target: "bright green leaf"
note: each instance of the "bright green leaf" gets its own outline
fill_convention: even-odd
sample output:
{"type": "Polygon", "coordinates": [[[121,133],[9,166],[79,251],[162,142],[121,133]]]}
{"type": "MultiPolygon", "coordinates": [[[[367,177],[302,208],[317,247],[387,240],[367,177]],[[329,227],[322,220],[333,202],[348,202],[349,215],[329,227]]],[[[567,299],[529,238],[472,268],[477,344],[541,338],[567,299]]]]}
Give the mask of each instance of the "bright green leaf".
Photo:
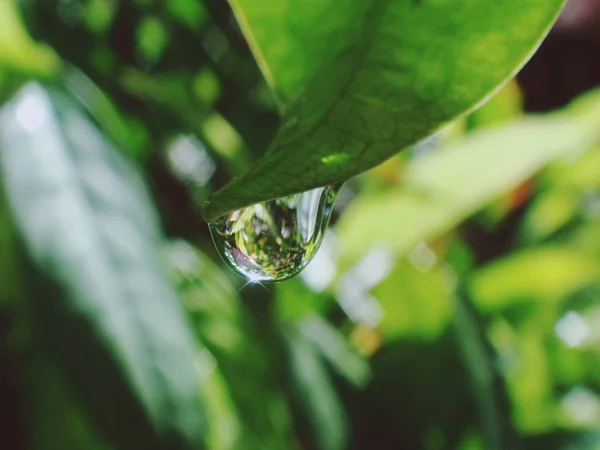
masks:
{"type": "Polygon", "coordinates": [[[131,449],[170,448],[201,448],[203,421],[199,409],[198,389],[193,360],[196,351],[187,325],[161,263],[160,238],[154,213],[139,177],[128,163],[84,116],[69,97],[61,92],[30,83],[0,113],[0,168],[6,194],[29,259],[28,288],[34,313],[41,329],[41,335],[59,363],[70,385],[102,434],[117,447],[131,449]]]}
{"type": "Polygon", "coordinates": [[[378,327],[386,341],[391,341],[398,338],[416,338],[431,341],[435,341],[446,328],[451,319],[453,310],[453,299],[451,295],[450,283],[439,268],[435,267],[425,271],[421,271],[407,262],[399,262],[394,268],[384,282],[373,290],[373,294],[379,301],[383,310],[382,320],[378,327]]]}
{"type": "Polygon", "coordinates": [[[536,242],[547,238],[569,223],[578,214],[578,196],[576,192],[565,190],[556,190],[538,196],[526,212],[521,225],[520,235],[525,242],[536,242]]]}
{"type": "Polygon", "coordinates": [[[514,74],[529,56],[551,25],[563,4],[564,0],[506,0],[493,2],[477,0],[356,0],[332,1],[287,0],[278,2],[250,0],[234,0],[232,5],[267,80],[276,94],[284,111],[283,128],[261,161],[250,171],[213,195],[205,206],[205,218],[212,220],[230,211],[263,201],[345,180],[382,162],[404,148],[426,137],[446,123],[474,108],[514,74]]]}
{"type": "Polygon", "coordinates": [[[522,105],[522,98],[520,90],[516,80],[509,83],[500,91],[495,94],[488,102],[465,119],[469,129],[472,130],[499,125],[515,119],[523,114],[522,105]]]}
{"type": "Polygon", "coordinates": [[[522,302],[544,304],[545,302],[551,304],[558,301],[568,294],[593,282],[600,276],[600,272],[595,258],[580,254],[568,248],[549,246],[515,253],[493,262],[476,272],[471,284],[471,289],[473,300],[481,310],[497,310],[506,308],[522,302]]]}
{"type": "Polygon", "coordinates": [[[516,331],[499,320],[490,327],[489,332],[499,354],[505,363],[504,372],[504,377],[508,393],[511,397],[513,422],[517,430],[528,433],[541,432],[552,428],[557,421],[553,387],[553,381],[548,362],[548,351],[544,344],[550,331],[539,324],[537,320],[533,320],[520,331],[516,331]],[[499,340],[504,341],[502,346],[497,345],[499,340]]]}
{"type": "Polygon", "coordinates": [[[596,146],[588,150],[578,157],[567,160],[563,160],[552,165],[544,174],[542,178],[543,184],[549,188],[561,189],[582,192],[588,190],[594,190],[600,188],[600,179],[597,177],[600,172],[600,148],[596,146]]]}
{"type": "Polygon", "coordinates": [[[15,4],[16,0],[4,0],[0,2],[0,69],[7,68],[12,70],[21,71],[31,75],[46,76],[56,73],[59,66],[59,61],[55,54],[49,49],[35,44],[24,29],[15,4]]]}

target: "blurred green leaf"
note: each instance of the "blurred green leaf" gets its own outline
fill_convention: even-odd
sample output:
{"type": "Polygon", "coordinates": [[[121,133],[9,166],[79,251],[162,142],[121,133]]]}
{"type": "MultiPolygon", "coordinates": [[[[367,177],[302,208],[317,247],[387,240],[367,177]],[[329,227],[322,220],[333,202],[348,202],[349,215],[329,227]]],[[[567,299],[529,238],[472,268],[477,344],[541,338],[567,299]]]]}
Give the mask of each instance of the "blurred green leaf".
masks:
{"type": "Polygon", "coordinates": [[[171,15],[185,25],[192,29],[201,26],[206,19],[207,14],[204,6],[201,1],[193,0],[170,0],[166,5],[167,8],[171,15]]]}
{"type": "Polygon", "coordinates": [[[516,80],[512,80],[503,89],[499,91],[484,105],[465,118],[466,123],[469,130],[473,130],[495,126],[511,121],[523,114],[521,92],[516,80]]]}
{"type": "Polygon", "coordinates": [[[306,417],[310,424],[315,437],[317,448],[324,450],[334,450],[347,448],[347,426],[345,412],[325,367],[317,351],[298,330],[291,328],[283,330],[283,335],[289,350],[288,354],[290,359],[290,375],[295,385],[298,402],[304,407],[306,417]]]}
{"type": "MultiPolygon", "coordinates": [[[[212,365],[210,373],[202,373],[200,377],[203,396],[203,402],[207,419],[207,435],[206,439],[208,448],[212,450],[225,450],[242,449],[242,438],[244,425],[241,421],[222,375],[216,366],[216,362],[212,361],[212,365]]],[[[208,359],[213,357],[206,352],[204,355],[208,359]]]]}
{"type": "Polygon", "coordinates": [[[600,270],[596,259],[568,248],[556,246],[547,246],[539,248],[512,253],[487,265],[475,273],[471,282],[470,288],[473,300],[480,309],[486,311],[500,310],[519,303],[540,304],[549,307],[554,303],[560,300],[566,295],[596,280],[600,275],[600,270]]]}
{"type": "Polygon", "coordinates": [[[6,202],[4,190],[0,183],[0,266],[3,270],[0,270],[0,307],[4,302],[8,303],[12,300],[16,300],[19,295],[20,287],[20,274],[16,263],[15,232],[6,202]]]}
{"type": "Polygon", "coordinates": [[[276,301],[275,305],[277,314],[280,321],[286,323],[296,323],[304,318],[316,314],[321,316],[326,314],[326,313],[333,303],[333,299],[313,291],[299,278],[293,278],[286,282],[275,285],[275,295],[276,301]]]}
{"type": "Polygon", "coordinates": [[[211,356],[203,359],[213,359],[213,367],[202,377],[203,395],[209,423],[207,433],[211,448],[276,450],[293,447],[290,411],[277,379],[278,361],[273,355],[274,349],[259,337],[266,330],[257,330],[252,325],[249,312],[242,304],[237,291],[225,272],[203,253],[185,241],[176,240],[169,243],[166,250],[174,280],[189,315],[198,341],[207,346],[211,356]]]}
{"type": "MultiPolygon", "coordinates": [[[[565,155],[578,153],[600,137],[600,101],[597,94],[583,99],[585,107],[581,114],[585,120],[575,116],[571,109],[563,113],[536,117],[527,117],[508,125],[472,134],[437,151],[415,159],[407,168],[401,186],[383,192],[359,195],[348,207],[335,227],[340,241],[340,264],[346,265],[355,261],[374,245],[385,245],[399,255],[405,254],[418,243],[439,235],[449,230],[521,181],[526,180],[550,162],[565,155]]],[[[582,109],[577,101],[572,108],[582,109]]]]}
{"type": "Polygon", "coordinates": [[[137,29],[136,34],[139,50],[149,62],[154,63],[160,58],[168,43],[169,36],[165,27],[158,18],[150,16],[145,16],[140,22],[137,29]]]}
{"type": "MultiPolygon", "coordinates": [[[[512,419],[516,429],[527,433],[542,432],[550,429],[557,424],[557,413],[552,374],[548,364],[547,349],[544,345],[552,331],[552,321],[545,320],[538,316],[520,325],[518,329],[512,327],[502,320],[498,320],[489,327],[488,334],[498,353],[508,393],[512,402],[512,419]]],[[[552,317],[555,309],[550,306],[550,313],[544,315],[552,317]]]]}
{"type": "Polygon", "coordinates": [[[477,434],[473,433],[469,433],[460,444],[459,450],[484,450],[485,448],[481,436],[477,434]]]}
{"type": "Polygon", "coordinates": [[[572,158],[559,161],[548,168],[543,175],[541,183],[549,188],[558,189],[572,189],[580,192],[587,190],[596,189],[600,187],[600,179],[597,177],[600,172],[600,148],[595,146],[580,154],[575,154],[572,158]]]}
{"type": "Polygon", "coordinates": [[[600,149],[595,146],[583,152],[570,155],[550,165],[547,169],[543,171],[538,180],[539,192],[526,212],[519,231],[519,236],[524,243],[534,243],[548,238],[570,225],[582,225],[582,221],[576,219],[585,219],[595,215],[594,197],[596,192],[600,187],[600,149]]]}
{"type": "Polygon", "coordinates": [[[48,48],[35,44],[23,28],[16,6],[16,0],[4,0],[0,2],[0,71],[6,69],[39,76],[46,76],[51,75],[56,72],[59,66],[59,61],[55,54],[48,48]]]}
{"type": "Polygon", "coordinates": [[[517,0],[498,2],[483,2],[479,0],[410,1],[406,0],[379,1],[355,0],[313,2],[293,0],[280,1],[275,8],[270,1],[234,0],[232,6],[268,82],[279,98],[284,114],[283,128],[261,161],[245,174],[214,194],[204,206],[204,214],[209,221],[241,207],[321,186],[341,182],[384,161],[399,151],[431,134],[443,125],[477,106],[520,67],[545,35],[563,5],[563,0],[517,0]]]}
{"type": "Polygon", "coordinates": [[[521,224],[520,236],[523,241],[529,243],[542,241],[558,231],[570,222],[577,215],[579,198],[576,192],[564,190],[554,190],[538,196],[527,210],[521,224]]]}
{"type": "Polygon", "coordinates": [[[44,338],[35,322],[31,307],[32,300],[23,295],[22,277],[20,271],[19,256],[13,225],[3,191],[4,186],[0,185],[0,268],[0,306],[6,306],[6,310],[0,312],[10,314],[11,327],[6,342],[19,362],[19,378],[24,400],[25,417],[21,417],[27,424],[27,446],[33,450],[41,450],[73,448],[80,448],[88,450],[108,450],[102,439],[96,432],[87,414],[78,403],[55,361],[51,357],[45,346],[44,338]],[[1,303],[6,300],[6,305],[1,303]]]}
{"type": "Polygon", "coordinates": [[[105,134],[123,150],[141,160],[147,155],[149,144],[149,138],[148,133],[138,119],[124,116],[116,107],[114,103],[88,78],[82,73],[72,67],[64,70],[62,80],[65,87],[84,104],[86,108],[105,134]]]}
{"type": "Polygon", "coordinates": [[[396,264],[384,282],[373,290],[373,294],[379,301],[383,310],[382,319],[378,327],[386,341],[402,338],[418,338],[434,342],[443,333],[450,322],[453,311],[453,302],[450,281],[437,266],[423,271],[419,270],[409,263],[404,261],[396,264]]]}
{"type": "Polygon", "coordinates": [[[352,349],[348,343],[338,330],[321,317],[316,315],[313,315],[304,319],[296,325],[306,340],[310,342],[338,373],[357,387],[363,387],[370,379],[370,369],[367,361],[360,356],[356,351],[352,349]]]}
{"type": "MultiPolygon", "coordinates": [[[[194,133],[199,140],[204,141],[203,121],[213,113],[225,118],[241,136],[243,154],[248,157],[248,149],[262,148],[271,139],[278,119],[260,72],[235,23],[227,14],[231,15],[227,2],[203,2],[199,0],[139,1],[94,0],[84,1],[42,0],[19,0],[27,28],[34,37],[48,43],[61,57],[81,70],[102,89],[124,115],[128,115],[143,125],[152,139],[148,153],[155,152],[174,135],[194,133]],[[200,78],[208,70],[215,74],[208,84],[200,78]],[[198,90],[207,87],[213,91],[198,95],[198,90]],[[217,21],[214,16],[224,14],[224,20],[217,21]]],[[[231,149],[207,146],[208,152],[226,152],[231,149]]],[[[237,167],[229,173],[238,174],[237,167]]]]}
{"type": "Polygon", "coordinates": [[[195,348],[175,295],[165,275],[158,249],[160,238],[154,214],[138,175],[80,111],[69,97],[60,91],[29,84],[5,107],[0,116],[0,167],[10,206],[33,268],[27,274],[27,286],[41,334],[60,365],[70,385],[102,434],[116,447],[136,449],[201,448],[203,423],[199,408],[198,388],[193,363],[195,348]]]}
{"type": "Polygon", "coordinates": [[[561,237],[561,243],[563,242],[575,251],[582,254],[587,255],[596,259],[600,257],[600,221],[587,219],[580,222],[561,237]]]}
{"type": "Polygon", "coordinates": [[[470,301],[466,296],[462,286],[456,289],[454,300],[453,330],[459,352],[466,370],[469,376],[469,381],[478,407],[480,427],[486,450],[501,450],[507,447],[508,441],[504,431],[508,429],[507,424],[504,418],[507,414],[502,397],[502,391],[498,392],[496,387],[498,383],[499,375],[488,346],[487,340],[480,324],[480,320],[470,301]]]}

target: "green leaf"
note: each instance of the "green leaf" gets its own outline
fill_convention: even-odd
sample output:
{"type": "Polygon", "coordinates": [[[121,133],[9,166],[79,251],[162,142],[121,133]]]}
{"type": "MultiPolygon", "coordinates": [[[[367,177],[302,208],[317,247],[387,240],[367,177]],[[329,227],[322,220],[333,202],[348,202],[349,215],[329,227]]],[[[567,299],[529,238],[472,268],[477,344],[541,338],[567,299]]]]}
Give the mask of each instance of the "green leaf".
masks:
{"type": "MultiPolygon", "coordinates": [[[[204,122],[209,119],[228,120],[250,149],[264,148],[273,136],[278,119],[266,86],[254,59],[239,35],[239,29],[231,17],[228,2],[204,2],[200,0],[138,1],[97,0],[75,1],[53,0],[18,0],[28,29],[33,36],[48,43],[62,58],[80,69],[98,85],[130,120],[145,127],[153,145],[146,146],[146,154],[155,151],[174,135],[194,133],[206,146],[211,155],[219,159],[221,154],[233,150],[228,148],[214,148],[205,140],[204,122]],[[205,76],[208,70],[212,78],[207,86],[205,76]]],[[[238,174],[237,165],[224,158],[224,162],[233,174],[238,174]]],[[[248,149],[244,147],[237,149],[244,155],[248,149]]]]}
{"type": "Polygon", "coordinates": [[[14,0],[5,0],[0,3],[0,69],[8,69],[38,76],[47,76],[55,74],[59,67],[59,63],[58,59],[50,49],[37,45],[34,43],[23,28],[14,0]]]}
{"type": "Polygon", "coordinates": [[[402,185],[380,193],[365,194],[356,198],[345,211],[336,226],[340,244],[340,264],[345,266],[357,260],[374,245],[385,245],[398,255],[405,254],[417,244],[446,232],[518,183],[527,179],[549,163],[565,155],[575,154],[589,147],[600,135],[600,100],[597,93],[576,103],[566,112],[536,117],[527,117],[508,125],[472,134],[443,148],[413,160],[407,168],[402,185]],[[583,101],[586,110],[577,116],[572,111],[580,111],[583,101]]]}
{"type": "Polygon", "coordinates": [[[487,311],[500,310],[521,303],[543,304],[547,309],[551,304],[560,300],[566,295],[595,281],[600,274],[595,258],[572,250],[566,247],[546,246],[537,249],[519,252],[493,262],[476,272],[470,287],[474,303],[482,310],[487,311]]]}
{"type": "Polygon", "coordinates": [[[476,0],[352,0],[315,2],[291,0],[277,2],[250,0],[233,0],[232,5],[267,80],[277,95],[284,113],[284,124],[272,146],[252,170],[214,194],[204,206],[205,218],[210,221],[226,213],[248,205],[321,186],[343,181],[382,162],[404,148],[426,137],[446,123],[476,107],[512,76],[530,55],[548,30],[563,4],[564,0],[507,0],[491,2],[476,0]]]}
{"type": "Polygon", "coordinates": [[[0,183],[0,266],[3,270],[0,270],[0,307],[14,299],[18,298],[20,291],[20,275],[16,262],[15,233],[11,218],[7,208],[5,194],[0,183]]]}
{"type": "Polygon", "coordinates": [[[351,347],[338,330],[323,318],[317,315],[311,315],[300,322],[297,326],[300,332],[307,341],[311,343],[338,373],[354,385],[358,387],[364,387],[370,379],[370,368],[367,362],[351,347]]]}
{"type": "Polygon", "coordinates": [[[565,190],[554,190],[537,197],[525,213],[523,220],[521,224],[520,235],[521,241],[529,243],[534,242],[538,242],[549,237],[564,227],[576,217],[579,209],[579,199],[576,192],[565,190]]]}
{"type": "Polygon", "coordinates": [[[210,360],[212,368],[211,373],[204,374],[201,378],[204,406],[206,411],[207,421],[207,446],[212,450],[230,450],[243,448],[240,444],[240,438],[243,426],[238,415],[222,374],[217,368],[209,352],[205,353],[206,359],[210,360]]]}
{"type": "Polygon", "coordinates": [[[383,310],[382,319],[378,326],[383,338],[387,342],[400,338],[415,338],[434,342],[445,331],[452,317],[453,311],[453,301],[449,282],[438,267],[432,267],[425,270],[420,270],[407,262],[403,261],[396,264],[387,279],[373,289],[373,294],[379,301],[383,310]]]}
{"type": "Polygon", "coordinates": [[[504,381],[512,405],[511,412],[513,426],[522,433],[527,434],[537,433],[548,429],[557,423],[557,412],[555,395],[559,388],[554,384],[553,375],[548,363],[550,350],[546,345],[552,333],[556,318],[554,309],[546,305],[541,313],[535,316],[530,320],[514,329],[501,319],[493,322],[487,331],[501,359],[508,362],[503,374],[504,381]]]}
{"type": "Polygon", "coordinates": [[[322,450],[334,450],[347,448],[347,425],[344,411],[328,373],[316,350],[301,333],[291,328],[283,331],[283,335],[289,351],[291,377],[296,387],[298,400],[304,408],[306,416],[310,422],[318,448],[322,450]]]}
{"type": "Polygon", "coordinates": [[[195,347],[187,325],[161,263],[160,238],[155,216],[139,177],[130,165],[102,136],[68,96],[59,91],[29,84],[0,113],[0,172],[13,215],[28,256],[27,289],[41,336],[58,362],[69,384],[102,434],[114,447],[133,449],[185,449],[201,447],[203,422],[199,407],[197,379],[193,366],[195,347]]]}
{"type": "Polygon", "coordinates": [[[203,398],[208,422],[206,434],[210,449],[250,449],[273,450],[293,448],[291,414],[277,377],[280,361],[275,357],[274,340],[264,329],[259,329],[249,320],[251,314],[242,303],[237,291],[224,271],[200,251],[185,241],[175,240],[167,245],[166,252],[178,290],[193,324],[193,329],[199,341],[206,345],[213,361],[214,369],[202,378],[203,398]]]}
{"type": "Polygon", "coordinates": [[[523,111],[521,93],[516,80],[513,80],[491,98],[488,102],[465,119],[467,127],[471,130],[494,126],[509,122],[522,115],[523,111]]]}

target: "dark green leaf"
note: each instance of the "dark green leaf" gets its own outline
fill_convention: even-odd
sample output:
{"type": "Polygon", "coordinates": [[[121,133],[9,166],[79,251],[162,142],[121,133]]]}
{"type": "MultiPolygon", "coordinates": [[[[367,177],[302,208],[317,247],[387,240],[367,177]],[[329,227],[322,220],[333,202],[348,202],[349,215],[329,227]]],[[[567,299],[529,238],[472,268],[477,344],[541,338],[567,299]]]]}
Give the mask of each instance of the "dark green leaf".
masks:
{"type": "Polygon", "coordinates": [[[96,433],[87,415],[80,405],[76,402],[66,381],[56,364],[40,345],[34,344],[34,348],[28,351],[23,369],[23,379],[27,395],[27,403],[29,427],[29,445],[31,450],[77,449],[94,450],[111,450],[96,433]]]}
{"type": "Polygon", "coordinates": [[[28,289],[34,313],[44,339],[60,364],[70,385],[102,433],[118,448],[137,449],[184,449],[201,447],[203,423],[199,408],[197,381],[193,365],[195,350],[187,325],[161,263],[160,238],[155,216],[140,179],[130,165],[106,140],[65,94],[30,83],[5,107],[0,116],[0,168],[9,203],[29,258],[28,289]]]}
{"type": "Polygon", "coordinates": [[[20,288],[19,283],[20,275],[16,263],[15,235],[11,219],[6,203],[4,192],[0,183],[0,269],[0,307],[12,300],[16,299],[19,295],[20,288]]]}
{"type": "MultiPolygon", "coordinates": [[[[127,114],[145,126],[156,147],[174,134],[194,134],[204,142],[204,121],[213,118],[229,121],[250,148],[263,148],[271,139],[278,120],[259,70],[236,27],[226,2],[204,2],[199,0],[129,1],[92,0],[84,1],[41,0],[18,0],[31,35],[50,44],[62,58],[80,69],[110,97],[123,114],[127,114]],[[223,16],[223,20],[215,23],[213,9],[223,16]],[[206,74],[212,78],[211,83],[206,83],[206,74]],[[206,92],[207,87],[214,92],[206,92]]],[[[207,150],[217,154],[231,149],[213,148],[209,145],[207,150]]],[[[238,173],[234,166],[231,173],[238,173]]]]}
{"type": "Polygon", "coordinates": [[[234,0],[233,6],[268,82],[279,98],[285,119],[282,129],[264,158],[250,171],[213,195],[204,207],[207,220],[212,220],[230,211],[262,201],[345,180],[382,162],[397,152],[430,134],[444,124],[478,105],[501,84],[511,77],[539,43],[563,5],[564,0],[507,0],[490,2],[478,0],[354,0],[313,2],[294,0],[278,2],[275,8],[272,1],[234,0]]]}

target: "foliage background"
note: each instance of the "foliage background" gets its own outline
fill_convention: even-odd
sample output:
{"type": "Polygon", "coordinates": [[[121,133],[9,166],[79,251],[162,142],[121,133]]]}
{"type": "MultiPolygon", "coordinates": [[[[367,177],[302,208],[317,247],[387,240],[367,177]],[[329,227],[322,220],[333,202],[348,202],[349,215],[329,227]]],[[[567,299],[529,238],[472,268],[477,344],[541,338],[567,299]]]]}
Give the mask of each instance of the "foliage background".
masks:
{"type": "MultiPolygon", "coordinates": [[[[241,173],[271,139],[279,120],[256,65],[227,8],[210,1],[201,9],[196,1],[130,2],[120,27],[140,20],[132,39],[103,34],[111,18],[110,2],[88,1],[84,9],[47,10],[29,17],[32,33],[39,33],[100,85],[106,97],[77,69],[69,68],[62,79],[87,107],[99,127],[133,164],[124,163],[122,196],[134,191],[140,172],[153,204],[138,224],[139,234],[154,233],[154,207],[165,238],[157,241],[150,259],[166,267],[194,339],[194,381],[199,386],[203,415],[185,430],[201,430],[206,448],[215,449],[549,449],[591,449],[600,447],[599,273],[600,93],[590,90],[599,80],[597,3],[572,0],[549,39],[517,79],[476,112],[450,125],[432,138],[347,183],[338,201],[332,227],[317,258],[298,279],[276,285],[246,285],[221,264],[199,209],[213,188],[241,173]],[[74,23],[78,39],[64,27],[74,23]]],[[[44,311],[45,322],[34,314],[54,292],[46,281],[51,269],[42,259],[28,258],[3,198],[0,219],[0,449],[186,448],[177,443],[159,444],[136,417],[135,401],[113,395],[121,373],[101,363],[105,353],[86,343],[62,311],[44,311]],[[107,414],[88,405],[110,404],[107,414]],[[113,416],[121,425],[97,420],[113,416]],[[86,380],[73,384],[73,374],[86,380]]],[[[6,100],[28,79],[49,80],[59,71],[56,53],[30,39],[12,1],[0,1],[0,96],[6,100]]],[[[149,318],[156,312],[141,302],[139,317],[149,318]]],[[[127,308],[115,301],[109,314],[124,315],[127,308]]],[[[168,310],[163,317],[164,329],[177,322],[168,310]]],[[[166,428],[173,408],[159,411],[166,428]]],[[[152,394],[144,405],[164,407],[152,394]]],[[[138,349],[132,359],[152,357],[138,349]]],[[[43,196],[44,185],[29,188],[43,196]]],[[[126,218],[130,209],[111,213],[126,218]]],[[[32,165],[29,174],[41,171],[32,165]]]]}

